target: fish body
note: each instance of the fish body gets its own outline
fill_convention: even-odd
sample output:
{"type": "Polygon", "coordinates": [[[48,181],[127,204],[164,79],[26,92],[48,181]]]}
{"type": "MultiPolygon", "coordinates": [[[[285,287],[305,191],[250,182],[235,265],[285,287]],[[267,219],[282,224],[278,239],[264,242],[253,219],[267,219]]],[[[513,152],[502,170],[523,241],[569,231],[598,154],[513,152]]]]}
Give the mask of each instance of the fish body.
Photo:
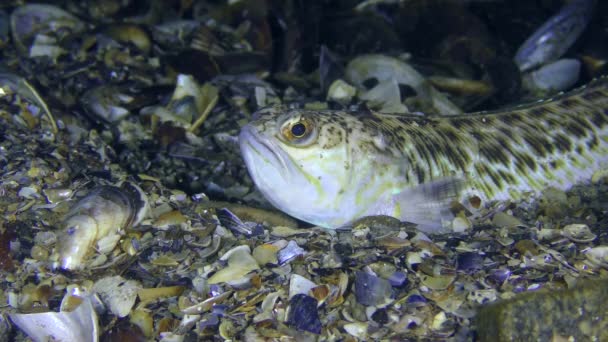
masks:
{"type": "Polygon", "coordinates": [[[239,138],[242,155],[252,178],[258,188],[273,205],[296,218],[327,228],[341,227],[358,218],[369,215],[387,215],[418,224],[428,230],[437,230],[450,218],[449,205],[455,200],[463,202],[475,196],[482,201],[514,199],[552,187],[566,189],[577,183],[588,181],[596,171],[608,166],[608,78],[601,78],[585,86],[550,99],[499,111],[473,113],[455,116],[411,116],[382,114],[373,112],[319,111],[270,107],[257,112],[253,121],[242,128],[239,138]]]}

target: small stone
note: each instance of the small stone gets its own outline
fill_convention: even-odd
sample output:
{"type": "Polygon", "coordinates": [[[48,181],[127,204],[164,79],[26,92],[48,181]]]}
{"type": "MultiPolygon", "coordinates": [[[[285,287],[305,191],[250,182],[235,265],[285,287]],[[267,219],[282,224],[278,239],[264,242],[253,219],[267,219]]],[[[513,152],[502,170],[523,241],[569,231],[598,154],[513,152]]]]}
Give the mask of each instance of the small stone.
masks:
{"type": "Polygon", "coordinates": [[[355,276],[355,293],[357,301],[362,305],[371,306],[380,306],[386,304],[391,301],[392,293],[391,285],[389,281],[378,277],[372,274],[362,271],[358,271],[355,276]]]}
{"type": "Polygon", "coordinates": [[[315,298],[302,294],[296,294],[291,298],[288,310],[286,324],[300,330],[311,332],[315,334],[320,334],[322,328],[317,309],[317,301],[315,298]]]}
{"type": "Polygon", "coordinates": [[[492,224],[498,227],[511,227],[522,226],[523,224],[520,220],[515,217],[511,215],[509,215],[503,212],[498,212],[493,216],[492,220],[492,224]]]}

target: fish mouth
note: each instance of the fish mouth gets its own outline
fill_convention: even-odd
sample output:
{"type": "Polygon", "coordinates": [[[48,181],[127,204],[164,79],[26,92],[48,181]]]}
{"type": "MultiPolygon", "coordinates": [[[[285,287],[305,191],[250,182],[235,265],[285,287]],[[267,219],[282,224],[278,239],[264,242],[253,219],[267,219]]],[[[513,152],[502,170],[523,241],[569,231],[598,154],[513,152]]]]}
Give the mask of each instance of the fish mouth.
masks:
{"type": "Polygon", "coordinates": [[[247,164],[250,170],[257,169],[255,166],[256,162],[252,155],[253,154],[257,155],[257,159],[262,159],[267,164],[274,165],[281,170],[280,174],[285,177],[289,168],[281,152],[282,152],[281,148],[258,132],[254,126],[247,124],[241,130],[239,137],[239,142],[241,153],[247,164]]]}

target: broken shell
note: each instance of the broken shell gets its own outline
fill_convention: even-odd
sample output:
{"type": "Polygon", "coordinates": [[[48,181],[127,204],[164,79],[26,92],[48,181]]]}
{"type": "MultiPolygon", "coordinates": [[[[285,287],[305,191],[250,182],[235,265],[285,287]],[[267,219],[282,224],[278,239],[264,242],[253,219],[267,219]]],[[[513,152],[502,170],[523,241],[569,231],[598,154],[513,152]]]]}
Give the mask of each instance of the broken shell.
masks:
{"type": "Polygon", "coordinates": [[[399,271],[395,271],[388,279],[389,283],[394,287],[403,287],[407,285],[408,283],[407,274],[403,272],[399,271]]]}
{"type": "Polygon", "coordinates": [[[420,278],[422,284],[430,289],[435,290],[445,290],[455,281],[456,277],[455,275],[439,275],[435,276],[421,275],[420,278]]]}
{"type": "Polygon", "coordinates": [[[290,240],[287,246],[278,252],[278,259],[280,266],[299,256],[305,255],[306,251],[302,248],[298,246],[298,245],[294,240],[290,240]]]}
{"type": "Polygon", "coordinates": [[[17,8],[13,12],[10,19],[11,31],[15,44],[21,53],[29,53],[31,58],[32,57],[40,54],[32,54],[30,50],[32,43],[36,38],[43,37],[52,37],[55,41],[60,40],[70,35],[80,33],[85,29],[85,25],[78,18],[56,6],[43,4],[28,4],[17,8]]]}
{"type": "Polygon", "coordinates": [[[169,297],[178,296],[182,294],[185,289],[183,286],[168,286],[170,287],[148,288],[144,288],[138,290],[137,294],[141,302],[147,302],[155,300],[159,298],[165,297],[169,297]]]}
{"type": "Polygon", "coordinates": [[[304,277],[297,274],[292,274],[290,278],[289,294],[289,298],[291,298],[297,294],[306,294],[308,295],[311,290],[317,286],[315,283],[304,277]]]}
{"type": "Polygon", "coordinates": [[[224,282],[231,284],[239,283],[249,273],[260,268],[257,262],[251,255],[250,248],[245,245],[238,246],[225,253],[219,260],[227,260],[228,266],[219,270],[208,279],[208,284],[216,284],[224,282]]]}
{"type": "MultiPolygon", "coordinates": [[[[228,291],[223,293],[222,293],[212,297],[208,298],[202,302],[189,307],[183,309],[182,311],[186,316],[191,315],[201,314],[206,312],[212,309],[216,305],[223,302],[232,295],[233,291],[228,291]]],[[[186,319],[186,317],[183,318],[186,319]]]]}
{"type": "Polygon", "coordinates": [[[570,240],[574,242],[581,243],[587,243],[591,242],[596,239],[597,235],[593,234],[590,229],[586,224],[569,224],[562,229],[562,235],[570,240]]]}
{"type": "Polygon", "coordinates": [[[511,215],[509,215],[503,212],[498,212],[493,216],[492,220],[492,224],[499,227],[512,227],[523,226],[523,224],[520,220],[515,217],[511,215]]]}
{"type": "Polygon", "coordinates": [[[61,268],[73,270],[83,268],[85,258],[94,251],[93,247],[101,242],[108,242],[108,237],[113,246],[102,246],[104,250],[112,250],[119,241],[110,237],[119,235],[119,230],[138,224],[147,213],[147,198],[141,189],[134,184],[126,182],[120,188],[112,186],[100,186],[93,189],[84,197],[74,204],[63,222],[64,229],[60,235],[57,249],[59,257],[59,263],[61,268]]]}
{"type": "Polygon", "coordinates": [[[521,71],[526,71],[559,58],[565,53],[578,38],[584,30],[594,13],[595,1],[570,1],[563,6],[556,14],[551,17],[532,34],[519,48],[514,58],[515,62],[521,71]]]}
{"type": "Polygon", "coordinates": [[[155,42],[168,48],[184,47],[187,46],[183,38],[190,36],[201,24],[201,22],[194,20],[175,20],[155,25],[152,29],[152,35],[155,42]]]}
{"type": "Polygon", "coordinates": [[[35,341],[98,341],[99,330],[97,315],[89,297],[85,297],[80,305],[73,312],[50,312],[27,314],[10,314],[9,316],[12,322],[16,325],[35,341]]]}
{"type": "Polygon", "coordinates": [[[254,258],[255,258],[259,265],[276,264],[278,263],[277,254],[280,248],[272,244],[264,244],[258,246],[254,249],[252,254],[254,258]]]}
{"type": "Polygon", "coordinates": [[[110,311],[115,315],[122,318],[127,316],[130,312],[137,298],[138,292],[143,287],[137,282],[132,280],[128,280],[120,276],[115,276],[111,277],[106,277],[99,280],[93,285],[92,291],[97,293],[105,305],[109,307],[110,311]]]}
{"type": "Polygon", "coordinates": [[[104,32],[113,39],[119,42],[125,43],[129,43],[136,47],[141,51],[146,54],[150,52],[151,46],[151,41],[148,35],[145,30],[138,26],[133,24],[118,24],[108,27],[104,32]]]}
{"type": "Polygon", "coordinates": [[[304,294],[297,294],[291,298],[287,310],[286,320],[285,323],[299,330],[311,332],[317,334],[321,334],[322,326],[318,313],[317,304],[317,300],[314,298],[304,294]]]}
{"type": "MultiPolygon", "coordinates": [[[[12,92],[18,94],[43,110],[49,121],[53,133],[57,135],[58,129],[57,124],[54,117],[51,112],[46,103],[35,88],[24,78],[12,73],[4,72],[0,72],[0,83],[1,87],[6,87],[10,88],[12,92]]],[[[4,91],[0,91],[0,95],[4,93],[4,91]]]]}
{"type": "Polygon", "coordinates": [[[102,122],[115,123],[120,121],[127,117],[131,112],[130,104],[135,103],[135,97],[129,94],[124,87],[112,85],[103,85],[98,87],[88,90],[80,99],[82,105],[86,112],[93,120],[102,122]]]}
{"type": "Polygon", "coordinates": [[[264,229],[263,225],[256,222],[244,222],[239,219],[236,215],[226,208],[216,210],[216,214],[222,225],[231,230],[235,233],[244,235],[248,237],[256,236],[264,234],[264,229]]]}
{"type": "Polygon", "coordinates": [[[452,225],[452,231],[456,233],[462,233],[472,228],[472,222],[466,217],[460,216],[458,216],[453,219],[451,223],[452,225]]]}
{"type": "Polygon", "coordinates": [[[350,61],[345,70],[346,78],[368,97],[372,96],[376,99],[386,99],[393,103],[401,102],[401,97],[399,85],[405,85],[414,89],[417,97],[428,102],[434,113],[438,113],[444,115],[454,115],[462,113],[462,110],[455,105],[444,95],[433,87],[421,74],[408,64],[396,58],[380,55],[362,55],[350,61]],[[365,85],[371,81],[378,83],[369,90],[365,85]],[[382,93],[393,94],[388,97],[381,95],[382,93]],[[396,88],[398,98],[393,93],[396,88]],[[386,92],[389,89],[394,90],[386,92]],[[368,94],[373,92],[374,95],[368,94]]]}
{"type": "Polygon", "coordinates": [[[372,274],[362,271],[357,271],[355,275],[355,280],[354,284],[355,288],[355,295],[358,302],[363,305],[381,307],[390,304],[393,300],[393,292],[392,287],[389,281],[378,277],[372,274]]]}
{"type": "Polygon", "coordinates": [[[539,92],[554,92],[563,91],[569,89],[578,81],[581,67],[581,62],[576,59],[561,59],[544,66],[524,76],[523,81],[523,86],[530,91],[534,93],[539,92]]]}
{"type": "Polygon", "coordinates": [[[483,256],[478,253],[470,252],[466,252],[458,255],[457,260],[457,269],[466,273],[473,274],[483,269],[483,256]]]}
{"type": "Polygon", "coordinates": [[[343,326],[344,330],[350,335],[362,340],[366,340],[368,336],[368,328],[369,324],[364,322],[356,322],[354,323],[348,323],[343,326]]]}
{"type": "Polygon", "coordinates": [[[129,322],[134,325],[140,328],[144,336],[148,338],[152,337],[154,333],[154,322],[150,312],[142,309],[136,309],[130,313],[129,318],[129,322]]]}
{"type": "Polygon", "coordinates": [[[495,283],[500,284],[504,283],[511,275],[511,271],[508,269],[498,269],[491,271],[488,276],[488,278],[495,282],[495,283]]]}
{"type": "Polygon", "coordinates": [[[355,88],[341,79],[338,79],[333,82],[329,88],[327,95],[327,99],[335,101],[341,104],[349,104],[356,93],[356,88],[355,88]]]}
{"type": "Polygon", "coordinates": [[[57,188],[53,189],[44,189],[43,192],[48,202],[52,204],[69,199],[72,195],[73,194],[73,190],[66,188],[57,188]]]}
{"type": "Polygon", "coordinates": [[[608,246],[597,246],[599,247],[594,247],[584,251],[584,253],[589,262],[595,267],[599,267],[608,268],[608,246]]]}
{"type": "Polygon", "coordinates": [[[172,113],[179,119],[178,121],[188,125],[202,113],[204,104],[200,86],[193,76],[181,74],[177,76],[175,89],[167,108],[172,113]]]}

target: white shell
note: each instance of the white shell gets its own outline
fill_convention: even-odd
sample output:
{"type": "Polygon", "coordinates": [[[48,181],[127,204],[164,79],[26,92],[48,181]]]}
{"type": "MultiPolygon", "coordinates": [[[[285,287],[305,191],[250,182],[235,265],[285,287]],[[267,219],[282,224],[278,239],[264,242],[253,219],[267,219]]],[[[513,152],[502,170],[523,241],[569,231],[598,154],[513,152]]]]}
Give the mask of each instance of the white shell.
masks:
{"type": "Polygon", "coordinates": [[[137,298],[137,292],[143,287],[137,282],[132,280],[128,280],[120,276],[114,276],[112,277],[106,277],[99,280],[93,285],[92,291],[96,292],[101,298],[103,302],[110,310],[113,314],[119,317],[124,317],[128,315],[134,305],[137,298]]]}
{"type": "Polygon", "coordinates": [[[35,342],[58,341],[98,341],[99,328],[97,315],[93,308],[91,301],[89,297],[85,297],[80,305],[73,312],[51,312],[27,314],[10,314],[10,319],[35,342]]]}
{"type": "Polygon", "coordinates": [[[290,278],[289,299],[291,299],[294,295],[298,294],[302,294],[309,295],[309,291],[318,285],[306,278],[297,274],[292,274],[290,278]]]}
{"type": "Polygon", "coordinates": [[[252,256],[249,246],[243,245],[234,248],[225,253],[219,260],[227,260],[228,266],[218,271],[208,279],[208,284],[215,284],[224,282],[231,283],[239,283],[249,272],[260,269],[256,261],[252,256]]]}

